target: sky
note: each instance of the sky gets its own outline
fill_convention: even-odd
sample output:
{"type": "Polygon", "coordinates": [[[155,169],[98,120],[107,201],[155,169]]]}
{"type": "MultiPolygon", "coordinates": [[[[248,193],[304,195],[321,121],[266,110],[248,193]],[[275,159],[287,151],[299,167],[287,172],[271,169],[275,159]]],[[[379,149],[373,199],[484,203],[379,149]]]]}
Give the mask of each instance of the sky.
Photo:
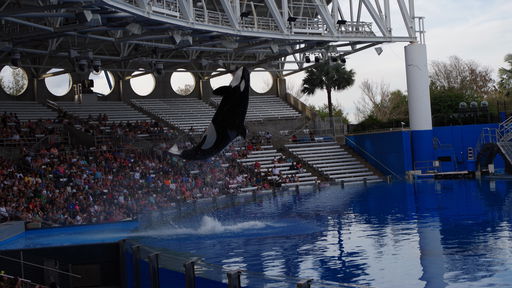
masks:
{"type": "MultiPolygon", "coordinates": [[[[426,40],[428,63],[434,60],[447,62],[450,56],[456,55],[465,60],[473,60],[483,66],[491,67],[496,78],[499,67],[508,67],[504,60],[505,55],[512,53],[512,0],[415,0],[416,15],[425,17],[426,40]]],[[[381,45],[383,52],[379,57],[373,48],[350,55],[347,59],[347,68],[356,71],[355,83],[351,88],[334,94],[333,103],[339,103],[347,114],[352,123],[356,122],[355,111],[356,104],[361,95],[360,85],[365,79],[378,84],[385,83],[392,90],[398,89],[406,92],[406,85],[404,47],[409,43],[393,43],[381,45]]],[[[300,99],[307,104],[321,105],[327,102],[325,91],[319,91],[312,96],[300,99]]],[[[303,73],[286,79],[296,85],[300,85],[303,73]]],[[[405,35],[405,33],[399,33],[402,28],[394,25],[394,35],[405,35]]],[[[398,12],[396,1],[390,1],[392,10],[398,12]]],[[[399,22],[402,17],[398,15],[392,15],[392,21],[399,22]]]]}

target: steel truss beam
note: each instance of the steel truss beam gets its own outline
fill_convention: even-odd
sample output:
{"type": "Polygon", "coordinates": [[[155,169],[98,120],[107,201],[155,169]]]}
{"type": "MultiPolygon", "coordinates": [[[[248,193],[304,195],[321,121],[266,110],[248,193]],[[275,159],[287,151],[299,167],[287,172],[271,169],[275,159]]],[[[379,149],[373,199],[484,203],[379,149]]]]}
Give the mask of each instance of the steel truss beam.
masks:
{"type": "Polygon", "coordinates": [[[0,62],[9,63],[12,50],[22,53],[21,63],[31,67],[36,70],[53,66],[69,70],[75,69],[73,65],[83,54],[102,60],[103,67],[122,73],[132,67],[153,67],[155,62],[164,63],[166,72],[179,68],[214,70],[221,67],[229,69],[231,65],[264,66],[280,73],[289,70],[284,65],[286,57],[291,55],[297,65],[296,72],[304,68],[304,53],[336,53],[347,55],[387,42],[416,42],[415,20],[414,1],[364,0],[334,1],[318,0],[266,0],[262,1],[218,0],[84,0],[80,1],[68,0],[9,1],[0,4],[0,19],[5,24],[0,27],[0,62]],[[403,23],[407,35],[394,35],[391,24],[403,23]],[[391,19],[394,11],[401,11],[401,20],[391,19]],[[78,56],[70,56],[73,49],[80,52],[78,56]]]}

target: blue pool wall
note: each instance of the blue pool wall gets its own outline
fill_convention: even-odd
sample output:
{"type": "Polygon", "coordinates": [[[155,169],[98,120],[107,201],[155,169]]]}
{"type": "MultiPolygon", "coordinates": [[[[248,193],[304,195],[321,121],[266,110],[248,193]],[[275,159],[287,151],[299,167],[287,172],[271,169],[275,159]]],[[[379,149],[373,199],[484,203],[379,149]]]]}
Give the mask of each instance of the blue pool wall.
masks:
{"type": "MultiPolygon", "coordinates": [[[[414,170],[414,165],[412,149],[412,133],[409,129],[402,131],[398,131],[352,135],[347,136],[346,144],[385,175],[391,175],[393,174],[404,175],[407,171],[414,170]]],[[[436,127],[433,128],[433,137],[438,140],[439,146],[434,149],[434,160],[449,157],[452,161],[440,161],[441,171],[445,172],[452,171],[472,170],[473,166],[471,161],[467,161],[468,157],[468,147],[472,147],[475,152],[475,160],[477,156],[477,145],[484,128],[498,128],[498,124],[492,123],[490,124],[469,125],[436,127]]],[[[494,162],[496,170],[500,172],[504,170],[505,162],[501,156],[497,155],[494,162]]]]}
{"type": "Polygon", "coordinates": [[[411,131],[401,131],[378,133],[363,134],[347,136],[347,145],[351,147],[354,151],[367,160],[371,165],[379,170],[386,175],[390,175],[394,173],[401,175],[405,174],[406,171],[412,170],[411,131]]]}
{"type": "MultiPolygon", "coordinates": [[[[130,248],[124,247],[123,250],[123,287],[132,288],[138,287],[145,288],[149,288],[154,287],[152,281],[150,271],[151,267],[146,257],[141,257],[142,259],[135,260],[134,253],[130,248]],[[134,261],[138,261],[137,268],[134,261]],[[138,284],[137,281],[136,273],[138,276],[138,284]]],[[[185,287],[186,285],[185,275],[183,271],[175,271],[161,266],[165,266],[166,265],[161,265],[158,269],[158,280],[161,287],[185,287]]],[[[228,284],[209,279],[196,275],[195,282],[195,287],[202,288],[226,288],[228,284]]]]}

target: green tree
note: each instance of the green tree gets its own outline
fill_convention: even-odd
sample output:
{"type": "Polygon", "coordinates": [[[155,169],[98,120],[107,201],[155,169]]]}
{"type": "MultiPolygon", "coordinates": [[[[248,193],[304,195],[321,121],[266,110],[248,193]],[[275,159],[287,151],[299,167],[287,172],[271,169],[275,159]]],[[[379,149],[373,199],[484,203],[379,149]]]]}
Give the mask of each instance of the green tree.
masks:
{"type": "Polygon", "coordinates": [[[28,83],[28,79],[23,69],[19,68],[13,68],[10,66],[4,66],[0,73],[0,85],[4,90],[7,93],[14,96],[17,96],[23,93],[27,87],[28,83]]]}
{"type": "Polygon", "coordinates": [[[379,85],[368,80],[364,80],[360,85],[362,96],[358,101],[356,111],[358,120],[362,120],[367,119],[371,114],[376,120],[386,122],[392,120],[403,120],[408,118],[407,96],[401,90],[390,91],[389,86],[383,83],[379,85]]]}
{"type": "Polygon", "coordinates": [[[505,63],[506,61],[510,67],[509,69],[502,67],[499,68],[498,73],[499,78],[498,82],[498,86],[500,93],[501,94],[507,97],[512,97],[512,54],[507,54],[504,59],[505,63]]]}
{"type": "Polygon", "coordinates": [[[183,95],[181,96],[186,96],[193,92],[194,88],[194,85],[192,84],[184,84],[186,85],[177,88],[175,92],[178,94],[183,95]]]}
{"type": "Polygon", "coordinates": [[[430,84],[431,92],[446,91],[451,91],[463,95],[466,102],[479,101],[492,94],[495,92],[495,82],[492,76],[492,71],[490,68],[482,66],[476,62],[471,60],[464,60],[457,56],[451,56],[448,62],[436,61],[432,61],[430,72],[430,84]]]}
{"type": "MultiPolygon", "coordinates": [[[[317,116],[321,118],[322,119],[329,117],[329,111],[328,104],[324,104],[324,105],[318,107],[313,105],[309,105],[309,108],[317,113],[317,116]]],[[[349,122],[348,118],[342,109],[341,105],[338,103],[333,105],[333,117],[340,118],[341,118],[342,122],[348,124],[349,122]]]]}
{"type": "Polygon", "coordinates": [[[332,64],[328,62],[324,62],[313,66],[306,71],[306,75],[303,81],[302,93],[309,95],[313,95],[317,89],[325,90],[327,94],[328,105],[328,109],[330,120],[330,127],[334,136],[333,106],[332,103],[332,91],[343,90],[353,85],[355,73],[352,69],[346,71],[345,64],[337,63],[332,64]]]}

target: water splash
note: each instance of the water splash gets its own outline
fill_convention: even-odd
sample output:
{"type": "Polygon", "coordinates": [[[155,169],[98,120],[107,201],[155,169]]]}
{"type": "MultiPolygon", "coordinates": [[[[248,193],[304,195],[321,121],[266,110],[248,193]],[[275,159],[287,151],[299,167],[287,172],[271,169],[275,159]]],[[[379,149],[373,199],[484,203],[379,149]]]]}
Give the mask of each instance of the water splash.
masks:
{"type": "Polygon", "coordinates": [[[261,229],[267,227],[275,227],[280,225],[267,223],[259,221],[250,221],[235,223],[223,223],[213,217],[207,216],[203,216],[197,226],[193,227],[184,227],[171,223],[165,226],[147,230],[130,232],[107,233],[98,234],[94,236],[88,235],[86,237],[102,239],[109,238],[119,238],[142,237],[160,237],[179,236],[202,235],[209,235],[231,233],[239,232],[249,230],[261,229]]]}
{"type": "Polygon", "coordinates": [[[206,216],[202,217],[200,225],[195,234],[200,234],[204,235],[211,234],[217,234],[231,232],[239,232],[244,230],[253,229],[260,229],[270,225],[264,222],[256,221],[250,221],[232,224],[224,224],[212,217],[206,216]]]}

